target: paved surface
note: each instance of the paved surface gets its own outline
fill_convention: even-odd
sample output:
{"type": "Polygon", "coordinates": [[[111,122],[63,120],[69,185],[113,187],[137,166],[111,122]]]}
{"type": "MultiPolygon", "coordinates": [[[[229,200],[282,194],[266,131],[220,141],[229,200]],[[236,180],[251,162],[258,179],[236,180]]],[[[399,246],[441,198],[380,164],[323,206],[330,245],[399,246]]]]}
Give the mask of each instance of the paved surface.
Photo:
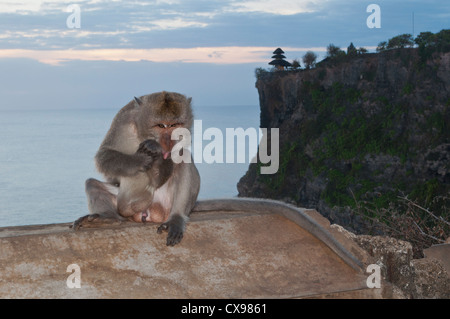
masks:
{"type": "MultiPolygon", "coordinates": [[[[67,224],[0,228],[0,298],[288,298],[311,297],[375,298],[381,297],[379,289],[368,289],[366,285],[367,274],[354,270],[319,240],[288,219],[274,214],[260,214],[212,212],[193,214],[182,243],[172,248],[165,245],[165,236],[156,233],[157,224],[129,224],[97,229],[85,229],[75,232],[69,229],[67,224]],[[77,264],[80,270],[81,288],[68,288],[67,281],[72,272],[66,272],[70,264],[77,264]]],[[[333,228],[333,233],[341,243],[362,261],[364,257],[360,248],[333,228]]],[[[308,211],[322,223],[328,225],[315,211],[308,211]]]]}

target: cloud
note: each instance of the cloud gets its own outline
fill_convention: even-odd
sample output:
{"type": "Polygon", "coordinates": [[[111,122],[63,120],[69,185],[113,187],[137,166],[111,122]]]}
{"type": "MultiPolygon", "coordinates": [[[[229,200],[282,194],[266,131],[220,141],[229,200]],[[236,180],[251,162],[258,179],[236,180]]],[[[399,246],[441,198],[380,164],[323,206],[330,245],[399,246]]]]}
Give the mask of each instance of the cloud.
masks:
{"type": "MultiPolygon", "coordinates": [[[[86,61],[136,61],[167,62],[200,63],[227,64],[260,63],[268,62],[274,47],[239,47],[231,46],[229,47],[206,47],[184,48],[139,49],[97,49],[75,50],[42,50],[8,49],[0,50],[0,58],[27,58],[39,61],[39,62],[52,65],[58,65],[65,62],[77,60],[86,61]]],[[[321,47],[307,48],[286,47],[282,48],[292,56],[297,52],[305,52],[309,50],[317,52],[323,52],[327,49],[321,47]]]]}
{"type": "Polygon", "coordinates": [[[239,12],[248,13],[252,12],[265,13],[277,15],[293,15],[301,13],[311,13],[317,11],[317,6],[315,2],[308,0],[263,0],[257,1],[251,0],[249,1],[239,1],[231,3],[228,10],[234,12],[239,12]]]}
{"type": "Polygon", "coordinates": [[[47,16],[50,14],[56,14],[67,11],[68,6],[75,3],[81,7],[82,12],[102,11],[107,12],[112,12],[116,15],[119,15],[124,12],[137,11],[142,10],[143,7],[153,7],[152,10],[166,6],[171,6],[178,5],[180,1],[168,0],[147,1],[143,0],[135,1],[111,0],[0,0],[0,14],[4,13],[22,15],[34,15],[47,16]]]}
{"type": "MultiPolygon", "coordinates": [[[[410,26],[410,13],[397,9],[407,2],[380,0],[379,4],[382,8],[382,28],[375,30],[366,28],[366,19],[368,15],[366,11],[367,4],[351,1],[323,0],[201,0],[144,0],[140,1],[134,0],[0,0],[0,48],[9,49],[81,49],[92,48],[115,49],[125,48],[144,49],[156,48],[243,47],[269,46],[294,47],[301,46],[305,47],[324,46],[331,42],[341,46],[348,45],[351,41],[358,46],[373,45],[405,31],[406,26],[410,26]],[[70,3],[78,3],[81,8],[81,28],[72,30],[67,28],[66,21],[70,14],[66,9],[70,3]]],[[[416,20],[416,32],[431,31],[436,32],[447,26],[447,19],[440,13],[447,12],[447,5],[432,1],[432,5],[415,4],[416,20]]],[[[209,60],[218,61],[226,60],[231,54],[221,54],[222,60],[211,51],[209,60]]]]}
{"type": "Polygon", "coordinates": [[[155,20],[147,22],[147,26],[139,25],[135,25],[133,29],[142,32],[150,31],[155,30],[171,30],[184,28],[199,27],[205,27],[209,24],[197,21],[192,21],[180,18],[175,18],[173,19],[163,19],[155,20]]]}
{"type": "Polygon", "coordinates": [[[2,0],[0,2],[0,13],[14,13],[24,15],[40,13],[45,15],[48,11],[65,10],[69,4],[77,4],[87,11],[102,9],[107,10],[112,7],[133,8],[151,7],[158,10],[176,10],[183,13],[196,11],[203,14],[208,15],[215,14],[219,12],[259,12],[283,15],[289,15],[316,11],[317,3],[322,3],[329,0],[250,0],[238,1],[234,0],[222,1],[192,1],[166,0],[146,1],[142,0],[138,1],[106,0],[2,0]]]}
{"type": "Polygon", "coordinates": [[[1,1],[0,4],[0,13],[4,13],[28,14],[34,12],[38,12],[42,6],[43,0],[37,0],[19,1],[9,0],[11,1],[5,0],[7,1],[1,1]]]}
{"type": "Polygon", "coordinates": [[[68,5],[75,2],[79,3],[84,1],[60,0],[0,0],[0,13],[14,13],[20,15],[40,14],[43,15],[48,14],[49,11],[61,11],[66,9],[68,5]]]}

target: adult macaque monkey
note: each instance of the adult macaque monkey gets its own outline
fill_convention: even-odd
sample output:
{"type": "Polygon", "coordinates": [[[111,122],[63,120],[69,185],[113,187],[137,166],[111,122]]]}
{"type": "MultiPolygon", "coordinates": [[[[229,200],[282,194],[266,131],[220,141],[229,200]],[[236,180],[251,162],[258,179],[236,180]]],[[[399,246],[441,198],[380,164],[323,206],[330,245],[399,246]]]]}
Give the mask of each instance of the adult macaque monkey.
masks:
{"type": "Polygon", "coordinates": [[[172,139],[172,131],[177,128],[191,129],[193,118],[190,99],[181,94],[163,91],[134,99],[121,109],[115,117],[95,157],[97,169],[106,177],[106,183],[91,178],[86,181],[86,191],[90,214],[75,221],[72,227],[76,230],[83,227],[95,226],[128,219],[137,222],[154,222],[161,223],[157,232],[168,231],[167,245],[172,246],[181,241],[189,215],[196,202],[200,185],[200,177],[193,161],[176,163],[171,159],[171,151],[177,141],[172,139]]]}

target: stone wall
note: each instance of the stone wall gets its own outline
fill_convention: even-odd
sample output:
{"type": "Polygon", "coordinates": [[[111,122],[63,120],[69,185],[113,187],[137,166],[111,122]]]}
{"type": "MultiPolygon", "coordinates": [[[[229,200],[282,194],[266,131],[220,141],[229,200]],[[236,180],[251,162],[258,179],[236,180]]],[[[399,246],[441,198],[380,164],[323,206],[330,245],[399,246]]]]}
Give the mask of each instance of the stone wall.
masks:
{"type": "Polygon", "coordinates": [[[69,229],[69,224],[39,225],[0,228],[0,298],[257,298],[448,298],[449,279],[442,256],[448,256],[448,245],[431,254],[436,257],[417,260],[412,259],[410,244],[387,238],[354,235],[338,225],[332,225],[314,210],[303,210],[329,231],[341,244],[364,264],[364,268],[358,271],[348,265],[319,240],[290,220],[276,214],[262,214],[214,212],[193,214],[183,241],[175,247],[166,247],[164,235],[156,234],[157,225],[128,223],[96,229],[86,229],[75,232],[69,229]],[[365,269],[369,264],[377,264],[382,268],[381,288],[368,288],[367,279],[370,274],[365,269]],[[75,287],[79,278],[80,289],[75,287]]]}

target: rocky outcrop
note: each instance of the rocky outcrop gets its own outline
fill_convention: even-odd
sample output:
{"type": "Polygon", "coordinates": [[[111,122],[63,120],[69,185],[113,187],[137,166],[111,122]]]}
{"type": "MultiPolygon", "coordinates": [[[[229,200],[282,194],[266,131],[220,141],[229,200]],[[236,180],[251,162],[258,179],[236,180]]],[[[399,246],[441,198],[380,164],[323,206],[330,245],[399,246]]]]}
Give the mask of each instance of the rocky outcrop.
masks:
{"type": "Polygon", "coordinates": [[[331,227],[337,230],[360,246],[368,255],[366,262],[370,261],[373,265],[379,266],[384,285],[391,285],[389,291],[394,294],[390,296],[385,295],[385,298],[400,298],[423,299],[446,299],[450,298],[450,236],[447,240],[447,243],[433,246],[425,251],[425,258],[415,259],[413,257],[412,245],[408,242],[385,236],[357,235],[334,223],[331,227]]]}
{"type": "Polygon", "coordinates": [[[315,208],[332,222],[342,225],[357,233],[382,233],[379,229],[370,227],[361,216],[355,213],[356,203],[368,202],[375,207],[386,207],[401,194],[429,203],[432,196],[447,195],[450,191],[450,69],[450,52],[437,54],[423,63],[416,49],[398,49],[375,54],[367,54],[338,61],[327,60],[314,69],[297,71],[261,73],[256,83],[259,95],[261,111],[261,128],[280,128],[280,167],[275,175],[260,175],[258,164],[251,164],[248,171],[238,184],[239,196],[280,199],[304,207],[315,208]]]}
{"type": "Polygon", "coordinates": [[[403,292],[405,298],[422,299],[446,299],[450,298],[450,274],[446,268],[450,252],[450,244],[441,245],[430,248],[442,252],[441,256],[434,256],[418,259],[413,259],[412,247],[410,243],[392,238],[388,237],[360,235],[354,238],[357,243],[362,247],[376,260],[376,264],[380,266],[383,278],[397,287],[403,292]]]}

